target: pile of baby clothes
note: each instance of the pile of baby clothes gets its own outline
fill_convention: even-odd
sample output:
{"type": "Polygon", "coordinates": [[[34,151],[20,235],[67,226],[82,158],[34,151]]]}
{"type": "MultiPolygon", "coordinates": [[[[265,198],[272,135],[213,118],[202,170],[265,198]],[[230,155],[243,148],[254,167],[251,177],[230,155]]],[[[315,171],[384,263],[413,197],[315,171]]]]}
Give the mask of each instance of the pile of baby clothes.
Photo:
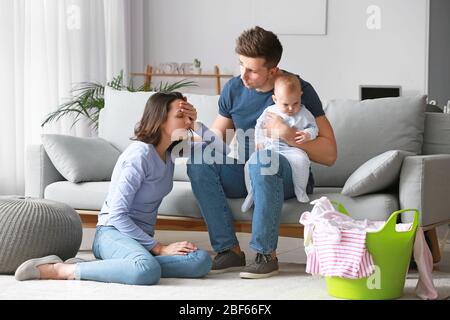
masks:
{"type": "MultiPolygon", "coordinates": [[[[356,220],[347,215],[337,211],[327,197],[323,197],[311,202],[314,206],[311,212],[305,211],[300,218],[300,223],[304,225],[304,242],[307,259],[306,272],[314,275],[333,276],[351,279],[356,279],[368,277],[375,272],[374,260],[366,247],[366,232],[375,232],[381,230],[385,224],[385,221],[356,220]]],[[[417,295],[423,299],[437,299],[437,293],[432,280],[432,258],[424,238],[422,229],[418,228],[415,240],[414,255],[419,271],[419,280],[416,290],[417,295]]],[[[396,224],[396,230],[400,232],[410,230],[412,224],[396,224]]]]}

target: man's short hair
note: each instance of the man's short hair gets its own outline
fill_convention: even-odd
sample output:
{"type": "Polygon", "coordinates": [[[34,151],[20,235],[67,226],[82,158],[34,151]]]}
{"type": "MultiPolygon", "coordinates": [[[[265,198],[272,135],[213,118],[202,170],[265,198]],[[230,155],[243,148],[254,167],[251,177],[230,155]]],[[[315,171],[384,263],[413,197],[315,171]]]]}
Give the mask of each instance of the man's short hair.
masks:
{"type": "Polygon", "coordinates": [[[237,54],[252,58],[265,58],[265,66],[268,68],[272,68],[277,66],[281,59],[283,49],[281,43],[278,38],[273,32],[265,30],[258,26],[245,31],[240,35],[236,41],[236,48],[235,50],[237,54]]]}

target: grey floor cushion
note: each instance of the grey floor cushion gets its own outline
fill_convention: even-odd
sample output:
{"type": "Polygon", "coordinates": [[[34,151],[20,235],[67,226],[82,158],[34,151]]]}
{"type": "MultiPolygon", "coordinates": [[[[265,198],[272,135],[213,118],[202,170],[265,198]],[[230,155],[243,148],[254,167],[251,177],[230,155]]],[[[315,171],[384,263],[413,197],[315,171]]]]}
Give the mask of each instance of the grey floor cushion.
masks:
{"type": "Polygon", "coordinates": [[[75,256],[81,244],[82,236],[82,228],[79,216],[74,209],[62,203],[41,199],[17,197],[0,197],[0,274],[13,274],[19,265],[25,261],[34,258],[41,257],[53,254],[58,256],[64,260],[75,256]]]}

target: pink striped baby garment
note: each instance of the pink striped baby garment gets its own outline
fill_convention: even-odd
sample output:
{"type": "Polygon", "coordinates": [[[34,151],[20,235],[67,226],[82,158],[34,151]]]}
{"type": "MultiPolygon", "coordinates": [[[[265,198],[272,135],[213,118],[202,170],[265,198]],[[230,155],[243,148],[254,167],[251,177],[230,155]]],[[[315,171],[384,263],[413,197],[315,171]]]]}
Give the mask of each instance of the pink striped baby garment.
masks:
{"type": "Polygon", "coordinates": [[[334,276],[352,279],[356,279],[370,276],[375,271],[374,264],[371,254],[367,251],[365,243],[366,237],[366,231],[358,230],[341,230],[341,234],[340,239],[336,240],[335,238],[329,236],[325,233],[314,230],[312,238],[313,243],[307,255],[307,261],[306,272],[313,274],[318,274],[324,276],[334,276]]]}

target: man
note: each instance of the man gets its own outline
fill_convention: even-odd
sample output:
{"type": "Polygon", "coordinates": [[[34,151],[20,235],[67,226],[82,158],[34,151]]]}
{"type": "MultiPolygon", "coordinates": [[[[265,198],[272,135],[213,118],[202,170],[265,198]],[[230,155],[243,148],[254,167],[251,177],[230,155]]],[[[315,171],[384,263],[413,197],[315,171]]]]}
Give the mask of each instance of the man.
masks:
{"type": "MultiPolygon", "coordinates": [[[[213,262],[212,273],[218,273],[241,268],[240,278],[266,278],[278,273],[278,262],[276,255],[281,210],[284,200],[295,197],[291,168],[287,160],[281,155],[277,158],[279,162],[273,174],[262,174],[267,165],[262,160],[268,151],[260,151],[253,153],[254,147],[250,136],[241,133],[255,128],[256,121],[266,107],[273,104],[272,95],[276,76],[284,72],[277,67],[282,55],[282,46],[276,35],[259,27],[255,27],[242,33],[237,40],[236,52],[239,56],[241,75],[230,80],[225,86],[219,100],[219,114],[211,128],[215,131],[221,133],[227,143],[231,139],[225,135],[228,130],[236,130],[238,143],[246,148],[237,156],[242,160],[251,162],[250,178],[253,186],[254,206],[252,224],[252,239],[249,246],[258,253],[254,262],[246,267],[245,256],[241,250],[235,234],[232,214],[227,202],[227,198],[244,198],[247,194],[244,178],[244,163],[238,161],[212,164],[189,164],[187,169],[195,195],[208,228],[211,243],[214,251],[218,253],[213,262]]],[[[314,89],[309,83],[301,79],[302,91],[302,102],[314,116],[319,130],[318,138],[303,144],[298,144],[302,134],[284,123],[281,117],[272,114],[265,122],[265,128],[268,135],[278,136],[290,145],[303,149],[312,161],[331,166],[336,160],[336,144],[332,128],[324,113],[321,102],[314,89]]],[[[307,189],[308,195],[313,192],[313,178],[311,172],[307,189]]]]}

